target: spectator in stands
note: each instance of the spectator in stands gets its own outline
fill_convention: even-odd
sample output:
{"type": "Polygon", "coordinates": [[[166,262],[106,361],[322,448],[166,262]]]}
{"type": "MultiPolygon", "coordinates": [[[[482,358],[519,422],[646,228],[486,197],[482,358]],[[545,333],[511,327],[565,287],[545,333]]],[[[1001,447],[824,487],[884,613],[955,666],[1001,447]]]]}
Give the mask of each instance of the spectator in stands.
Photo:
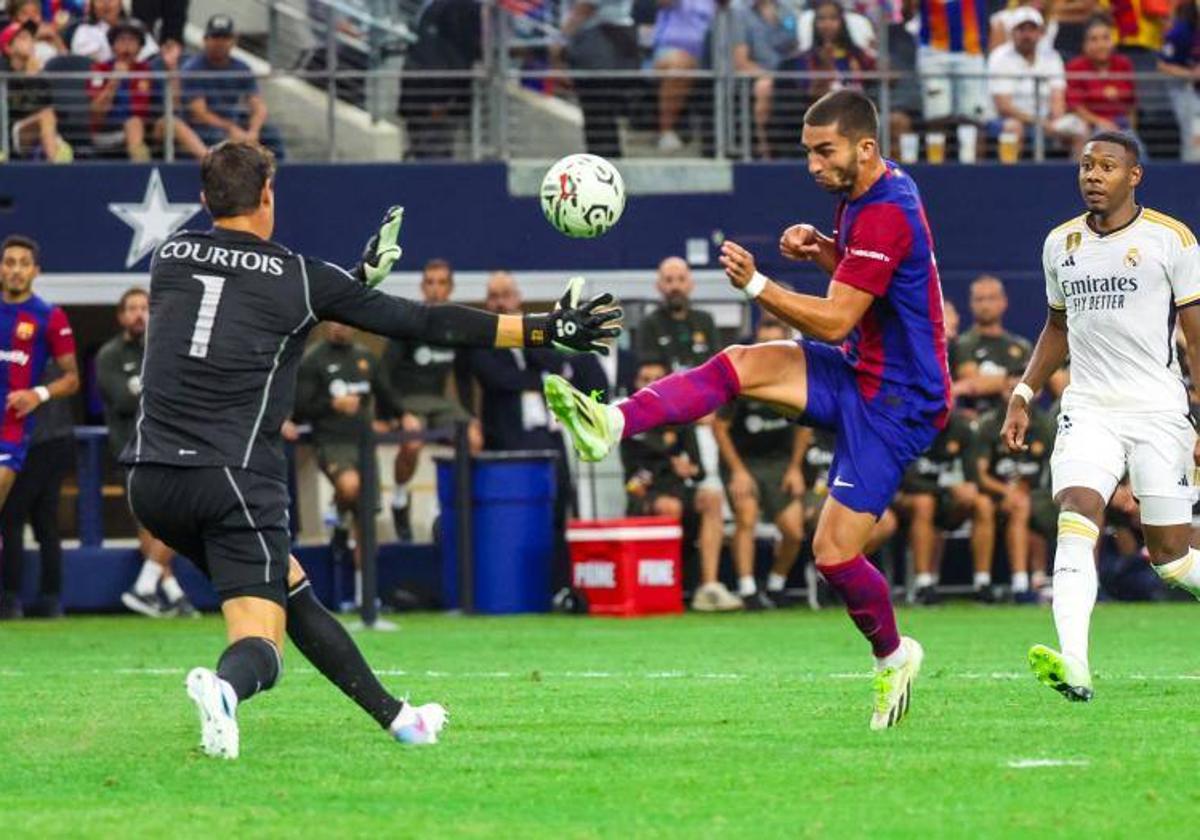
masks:
{"type": "Polygon", "coordinates": [[[659,264],[657,276],[657,289],[661,298],[661,305],[644,319],[638,329],[638,355],[644,359],[658,359],[665,362],[671,372],[696,366],[706,361],[719,347],[719,338],[714,318],[708,313],[692,307],[691,300],[695,285],[691,270],[686,261],[679,256],[669,256],[659,264]]]}
{"type": "MultiPolygon", "coordinates": [[[[849,8],[846,2],[838,2],[844,13],[842,22],[849,39],[857,49],[865,54],[873,56],[876,43],[876,36],[872,19],[860,11],[849,8]]],[[[805,2],[806,7],[797,17],[795,53],[803,53],[813,49],[819,39],[817,17],[819,3],[805,2]]]]}
{"type": "MultiPolygon", "coordinates": [[[[568,40],[564,51],[552,53],[557,64],[564,61],[571,69],[588,72],[611,70],[636,70],[639,65],[639,52],[636,31],[632,16],[633,0],[572,0],[561,28],[562,35],[568,40]]],[[[576,76],[572,79],[583,115],[585,145],[588,152],[610,158],[620,157],[622,153],[616,118],[624,111],[626,81],[612,78],[587,78],[576,76]]]]}
{"type": "MultiPolygon", "coordinates": [[[[95,365],[98,388],[103,405],[110,452],[116,460],[133,436],[140,403],[142,366],[149,311],[149,294],[141,287],[133,287],[122,294],[117,306],[117,319],[121,330],[100,348],[96,356],[95,365]]],[[[196,612],[172,572],[173,551],[137,522],[137,536],[143,562],[138,576],[129,590],[122,594],[122,603],[131,610],[155,618],[168,615],[191,616],[196,612]]]]}
{"type": "Polygon", "coordinates": [[[142,22],[148,31],[154,32],[157,25],[162,24],[158,31],[159,39],[164,45],[170,41],[180,45],[184,44],[184,28],[188,18],[188,10],[191,0],[132,0],[131,5],[132,16],[142,22]]]}
{"type": "Polygon", "coordinates": [[[1009,20],[1011,41],[996,49],[988,58],[989,87],[997,117],[988,124],[991,137],[998,137],[1003,133],[1015,135],[1019,147],[1032,141],[1036,125],[1040,125],[1046,137],[1071,145],[1086,133],[1086,127],[1078,117],[1067,113],[1065,69],[1062,59],[1056,52],[1039,50],[1038,46],[1044,31],[1044,21],[1039,11],[1029,5],[1015,8],[1009,20]]]}
{"type": "Polygon", "coordinates": [[[1161,72],[1171,78],[1168,91],[1181,136],[1181,157],[1187,161],[1200,160],[1200,2],[1177,2],[1174,17],[1165,38],[1157,66],[1161,72]]]}
{"type": "MultiPolygon", "coordinates": [[[[1130,59],[1138,73],[1153,73],[1157,65],[1157,60],[1164,44],[1164,37],[1170,16],[1170,4],[1161,0],[1107,0],[1108,10],[1116,23],[1119,52],[1130,59]]],[[[1139,98],[1145,99],[1147,92],[1139,87],[1139,98]]],[[[1186,4],[1175,3],[1177,9],[1186,4]]]]}
{"type": "MultiPolygon", "coordinates": [[[[976,439],[976,472],[980,487],[994,502],[997,518],[1003,521],[1006,551],[1011,573],[1011,587],[1014,598],[1018,603],[1038,603],[1038,594],[1045,586],[1045,533],[1056,533],[1057,509],[1051,496],[1049,468],[1055,435],[1052,421],[1035,402],[1029,405],[1030,423],[1023,451],[1012,453],[1002,441],[1000,435],[1005,408],[992,409],[980,419],[976,439]],[[1031,552],[1032,540],[1041,540],[1041,551],[1031,552]],[[1034,528],[1035,520],[1040,528],[1034,528]]],[[[1010,387],[1005,392],[1005,406],[1018,377],[1009,378],[1010,387]]]]}
{"type": "Polygon", "coordinates": [[[956,529],[969,519],[971,525],[970,547],[974,565],[974,586],[976,599],[982,602],[994,601],[991,576],[993,561],[995,533],[995,510],[991,498],[979,490],[975,467],[975,436],[971,421],[961,412],[953,412],[946,426],[939,434],[927,452],[914,462],[905,474],[896,504],[908,524],[908,540],[913,560],[915,575],[914,583],[917,602],[926,605],[937,603],[939,532],[956,529]]]}
{"type": "MultiPolygon", "coordinates": [[[[53,400],[37,410],[25,466],[18,474],[0,513],[0,534],[3,540],[3,592],[0,596],[0,620],[25,617],[56,618],[62,616],[62,546],[58,520],[63,480],[75,467],[76,462],[73,418],[70,400],[53,400]],[[22,601],[24,554],[24,530],[28,522],[39,545],[40,562],[40,580],[36,600],[26,608],[22,601]]],[[[42,384],[46,385],[63,374],[52,360],[47,365],[42,384]]]]}
{"type": "MultiPolygon", "coordinates": [[[[76,28],[71,40],[70,49],[72,53],[90,58],[95,62],[108,62],[113,60],[112,40],[109,36],[109,30],[118,24],[128,22],[120,0],[91,0],[91,7],[87,20],[76,28]]],[[[158,44],[142,29],[142,47],[136,57],[138,61],[147,61],[158,52],[158,44]]]]}
{"type": "MultiPolygon", "coordinates": [[[[708,31],[716,11],[714,0],[660,0],[653,38],[653,69],[663,73],[696,71],[703,63],[708,31]]],[[[683,143],[676,130],[678,121],[686,105],[694,80],[686,75],[674,76],[667,75],[659,82],[659,125],[658,148],[660,152],[674,153],[683,149],[683,143]]]]}
{"type": "MultiPolygon", "coordinates": [[[[732,554],[738,582],[738,594],[747,610],[781,606],[787,578],[798,557],[804,533],[802,500],[805,488],[802,469],[803,435],[791,420],[766,403],[741,398],[722,409],[714,428],[723,466],[722,475],[735,516],[735,529],[732,541],[732,554]],[[775,556],[765,593],[758,587],[754,572],[756,530],[760,517],[778,527],[781,537],[775,548],[775,556]]],[[[786,340],[791,333],[780,320],[765,314],[760,321],[754,336],[755,343],[786,340]]]]}
{"type": "MultiPolygon", "coordinates": [[[[1002,45],[1009,42],[1009,36],[1014,16],[1021,7],[1030,7],[1036,9],[1043,17],[1046,23],[1045,29],[1038,43],[1038,49],[1055,51],[1059,27],[1053,0],[1006,0],[1005,7],[995,12],[990,16],[989,27],[988,52],[993,52],[1002,45]]],[[[1077,54],[1080,50],[1075,50],[1071,55],[1077,54]]]]}
{"type": "Polygon", "coordinates": [[[969,5],[958,0],[922,0],[919,33],[918,69],[922,84],[924,119],[929,122],[942,123],[958,120],[977,123],[982,122],[988,110],[986,82],[987,66],[985,59],[987,31],[986,4],[979,2],[969,5]]]}
{"type": "Polygon", "coordinates": [[[953,391],[960,407],[970,411],[972,416],[1007,405],[1004,399],[1009,378],[1023,374],[1031,354],[1031,346],[1028,340],[1004,329],[1003,319],[1009,305],[1002,280],[990,275],[981,275],[972,282],[970,289],[970,304],[973,320],[972,328],[959,336],[954,345],[953,391]]]}
{"type": "Polygon", "coordinates": [[[43,19],[42,0],[13,0],[9,7],[11,21],[22,24],[31,23],[36,27],[35,36],[36,42],[34,54],[42,65],[56,56],[68,52],[68,48],[61,35],[60,27],[53,22],[43,19]]]}
{"type": "MultiPolygon", "coordinates": [[[[407,431],[418,431],[424,428],[448,431],[458,422],[468,422],[472,452],[482,450],[483,440],[481,426],[464,407],[472,397],[467,355],[453,348],[394,340],[389,341],[383,356],[382,372],[393,400],[403,411],[401,426],[407,431]]],[[[395,489],[392,501],[392,512],[398,540],[409,541],[412,534],[409,515],[409,498],[407,486],[416,470],[418,457],[423,445],[419,440],[400,445],[394,464],[395,489]]],[[[430,259],[422,270],[421,291],[424,302],[433,305],[449,302],[453,292],[453,271],[450,263],[442,259],[430,259]]]]}
{"type": "MultiPolygon", "coordinates": [[[[723,612],[743,609],[743,601],[731,593],[718,578],[722,529],[722,512],[721,497],[700,487],[705,475],[694,424],[676,427],[662,427],[622,440],[620,447],[631,514],[667,516],[684,520],[694,512],[699,518],[699,581],[693,594],[692,609],[705,612],[723,612]],[[715,533],[715,541],[708,537],[715,533]]],[[[667,374],[667,366],[659,359],[643,358],[639,365],[636,388],[646,387],[667,374]]]]}
{"type": "Polygon", "coordinates": [[[12,153],[14,157],[32,157],[38,155],[56,163],[67,163],[74,159],[73,148],[59,135],[57,117],[51,104],[49,86],[40,76],[41,64],[34,52],[36,27],[30,22],[21,23],[13,22],[0,31],[0,74],[11,73],[15,75],[7,82],[7,106],[12,138],[12,153]]]}
{"type": "MultiPolygon", "coordinates": [[[[90,106],[93,144],[98,148],[123,147],[130,160],[141,162],[148,161],[151,156],[149,140],[162,144],[168,130],[166,118],[155,118],[153,111],[154,83],[150,77],[151,66],[137,57],[146,35],[139,21],[126,20],[109,27],[108,36],[113,46],[113,60],[93,64],[95,74],[89,84],[90,106]]],[[[177,144],[197,159],[202,158],[207,149],[193,130],[184,123],[178,122],[170,126],[177,144]]]]}
{"type": "Polygon", "coordinates": [[[734,71],[740,74],[751,74],[755,76],[752,89],[755,151],[758,157],[768,159],[772,156],[768,133],[768,124],[771,117],[774,82],[773,72],[777,70],[782,62],[794,53],[796,41],[795,29],[796,23],[793,9],[779,0],[757,0],[746,7],[736,6],[732,8],[732,59],[734,71]]]}
{"type": "MultiPolygon", "coordinates": [[[[446,158],[453,156],[455,133],[470,114],[472,82],[469,78],[421,77],[407,76],[403,79],[398,113],[404,119],[408,146],[404,156],[417,159],[446,158]]],[[[482,33],[481,4],[473,0],[433,0],[423,6],[416,24],[416,42],[407,49],[404,66],[406,71],[461,71],[470,69],[482,59],[482,33]]],[[[320,66],[325,61],[321,49],[320,66]]]]}
{"type": "Polygon", "coordinates": [[[917,0],[896,0],[898,13],[893,21],[888,24],[887,39],[887,55],[889,72],[895,77],[891,85],[891,110],[889,115],[891,147],[888,154],[894,158],[900,158],[900,139],[904,134],[912,132],[922,113],[922,90],[917,71],[918,46],[909,25],[917,13],[917,0]]]}
{"type": "MultiPolygon", "coordinates": [[[[1136,111],[1136,95],[1134,82],[1130,75],[1134,72],[1133,65],[1127,57],[1116,53],[1111,19],[1098,15],[1090,21],[1085,32],[1083,54],[1066,63],[1067,85],[1066,99],[1068,108],[1086,124],[1089,133],[1096,131],[1131,131],[1136,111]]],[[[1081,133],[1072,150],[1072,157],[1077,158],[1082,149],[1085,138],[1081,133]]]]}
{"type": "Polygon", "coordinates": [[[808,81],[805,86],[809,99],[814,100],[835,89],[846,87],[861,88],[861,72],[873,69],[874,63],[870,56],[851,39],[844,10],[837,0],[818,0],[813,5],[813,36],[811,48],[801,53],[794,59],[784,62],[781,68],[786,70],[833,75],[808,81]]]}
{"type": "Polygon", "coordinates": [[[1098,14],[1102,13],[1108,0],[1053,0],[1053,17],[1057,27],[1057,34],[1053,41],[1053,47],[1062,57],[1075,57],[1083,51],[1085,30],[1089,21],[1098,14]]]}
{"type": "MultiPolygon", "coordinates": [[[[943,317],[945,334],[947,343],[952,352],[959,334],[960,322],[960,317],[956,305],[949,299],[943,301],[943,317]]],[[[950,360],[951,372],[953,373],[955,365],[953,359],[950,360]]]]}
{"type": "MultiPolygon", "coordinates": [[[[387,426],[376,419],[377,408],[396,414],[388,389],[382,378],[379,361],[367,347],[354,341],[355,329],[329,321],[325,326],[325,336],[306,352],[299,367],[295,403],[295,420],[312,424],[312,438],[320,468],[334,487],[334,503],[340,518],[334,537],[335,550],[344,553],[348,549],[350,535],[358,532],[356,514],[361,490],[360,441],[366,427],[386,432],[387,426]]],[[[354,606],[361,605],[361,557],[356,545],[352,555],[356,571],[354,606]]],[[[288,429],[284,437],[295,438],[294,430],[288,429]]]]}
{"type": "Polygon", "coordinates": [[[284,152],[282,139],[278,131],[268,121],[268,108],[250,67],[232,54],[236,43],[234,20],[227,15],[219,14],[211,17],[206,24],[203,52],[187,59],[181,69],[190,124],[205,145],[212,146],[226,139],[238,141],[249,140],[260,142],[282,160],[284,152]]]}

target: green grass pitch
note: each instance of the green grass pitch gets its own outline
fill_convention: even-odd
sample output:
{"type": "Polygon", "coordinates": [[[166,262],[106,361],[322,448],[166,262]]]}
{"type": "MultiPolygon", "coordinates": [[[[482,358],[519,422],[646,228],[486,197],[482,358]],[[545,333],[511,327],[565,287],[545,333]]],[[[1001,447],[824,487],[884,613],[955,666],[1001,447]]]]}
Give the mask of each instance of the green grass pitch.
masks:
{"type": "Polygon", "coordinates": [[[451,725],[437,747],[407,748],[395,743],[291,651],[281,685],[241,708],[242,756],[236,763],[207,759],[196,750],[199,729],[182,684],[187,667],[215,662],[224,638],[218,620],[152,622],[137,618],[85,618],[0,625],[0,830],[6,838],[62,836],[161,837],[542,837],[1193,836],[1200,800],[1196,778],[1200,684],[1196,605],[1099,606],[1093,626],[1096,701],[1070,705],[1028,676],[1024,656],[1031,642],[1055,642],[1048,610],[965,606],[901,611],[902,628],[922,641],[928,653],[909,719],[896,731],[869,732],[869,650],[840,610],[645,619],[401,617],[396,633],[358,634],[359,642],[388,685],[420,702],[437,699],[451,708],[451,725]]]}

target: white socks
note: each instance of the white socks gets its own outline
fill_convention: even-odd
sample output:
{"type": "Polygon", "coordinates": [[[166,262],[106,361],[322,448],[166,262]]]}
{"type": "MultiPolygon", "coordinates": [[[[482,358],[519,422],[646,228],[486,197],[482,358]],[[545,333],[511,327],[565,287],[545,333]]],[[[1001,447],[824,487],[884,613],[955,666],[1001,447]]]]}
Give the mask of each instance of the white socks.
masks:
{"type": "Polygon", "coordinates": [[[752,575],[740,576],[738,582],[738,594],[742,597],[747,597],[755,595],[757,591],[756,581],[752,575]]]}
{"type": "Polygon", "coordinates": [[[134,592],[139,595],[152,595],[155,591],[162,574],[162,566],[149,559],[144,559],[141,569],[133,587],[134,592]]]}
{"type": "Polygon", "coordinates": [[[392,507],[398,509],[403,509],[409,505],[409,494],[407,488],[398,486],[393,489],[392,500],[392,507]]]}
{"type": "Polygon", "coordinates": [[[1185,590],[1200,600],[1200,552],[1193,548],[1182,557],[1162,565],[1153,565],[1154,569],[1159,576],[1170,585],[1185,590]]]}
{"type": "Polygon", "coordinates": [[[1013,572],[1011,580],[1011,588],[1014,593],[1023,593],[1028,592],[1030,584],[1028,572],[1013,572]]]}
{"type": "Polygon", "coordinates": [[[1096,600],[1098,583],[1094,554],[1095,545],[1099,535],[1098,527],[1088,518],[1073,512],[1061,512],[1058,518],[1057,550],[1053,578],[1053,614],[1062,652],[1073,657],[1087,667],[1088,663],[1088,640],[1091,614],[1096,600]]]}
{"type": "Polygon", "coordinates": [[[908,655],[903,640],[900,645],[890,654],[885,657],[880,658],[876,657],[876,670],[881,671],[890,667],[898,668],[906,663],[908,659],[908,655]]]}
{"type": "Polygon", "coordinates": [[[991,586],[992,581],[990,572],[974,572],[973,583],[975,589],[985,588],[991,586]]]}
{"type": "Polygon", "coordinates": [[[935,576],[931,573],[927,572],[920,572],[915,574],[915,588],[920,589],[935,586],[936,582],[935,576]]]}
{"type": "Polygon", "coordinates": [[[162,578],[162,588],[168,602],[173,604],[184,597],[184,593],[177,580],[174,576],[162,578]]]}
{"type": "Polygon", "coordinates": [[[605,407],[608,414],[610,423],[609,428],[610,445],[614,446],[618,445],[622,439],[625,425],[625,417],[616,404],[610,404],[605,407]]]}
{"type": "Polygon", "coordinates": [[[782,592],[785,588],[787,580],[785,576],[772,572],[768,575],[767,584],[767,592],[782,592]]]}

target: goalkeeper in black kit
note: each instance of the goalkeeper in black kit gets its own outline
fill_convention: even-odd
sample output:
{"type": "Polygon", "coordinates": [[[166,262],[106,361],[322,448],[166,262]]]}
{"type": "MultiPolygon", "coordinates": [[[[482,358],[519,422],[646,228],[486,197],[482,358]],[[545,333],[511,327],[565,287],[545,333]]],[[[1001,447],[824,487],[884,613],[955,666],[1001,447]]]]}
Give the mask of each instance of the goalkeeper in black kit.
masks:
{"type": "Polygon", "coordinates": [[[271,241],[275,216],[274,161],[269,152],[254,142],[225,142],[212,149],[201,162],[202,199],[215,224],[211,231],[177,233],[157,249],[151,264],[150,328],[146,341],[141,404],[133,437],[121,458],[129,467],[129,501],[135,515],[155,536],[202,568],[220,595],[229,643],[214,669],[194,668],[186,678],[186,690],[200,712],[202,750],[213,757],[236,758],[239,752],[238,705],[279,681],[285,631],[297,649],[324,675],[402,743],[435,743],[446,722],[446,710],[435,702],[415,707],[381,686],[344,627],[320,605],[297,559],[290,556],[286,470],[279,428],[292,410],[298,366],[308,332],[321,320],[337,321],[392,338],[468,347],[513,347],[553,345],[567,351],[608,351],[604,341],[618,336],[620,312],[610,294],[579,303],[579,285],[572,285],[554,312],[537,315],[499,315],[455,305],[426,306],[375,291],[401,253],[397,243],[402,210],[393,206],[352,272],[299,255],[271,241]]]}

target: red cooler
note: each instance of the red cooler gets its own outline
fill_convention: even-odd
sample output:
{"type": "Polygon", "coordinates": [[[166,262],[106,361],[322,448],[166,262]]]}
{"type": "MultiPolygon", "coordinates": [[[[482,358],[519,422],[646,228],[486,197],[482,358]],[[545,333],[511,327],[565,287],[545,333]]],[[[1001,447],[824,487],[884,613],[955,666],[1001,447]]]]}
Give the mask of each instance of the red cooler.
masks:
{"type": "Polygon", "coordinates": [[[682,529],[678,520],[665,517],[632,517],[619,519],[569,522],[567,533],[572,567],[573,586],[585,596],[591,614],[627,616],[683,612],[681,547],[682,529]]]}

